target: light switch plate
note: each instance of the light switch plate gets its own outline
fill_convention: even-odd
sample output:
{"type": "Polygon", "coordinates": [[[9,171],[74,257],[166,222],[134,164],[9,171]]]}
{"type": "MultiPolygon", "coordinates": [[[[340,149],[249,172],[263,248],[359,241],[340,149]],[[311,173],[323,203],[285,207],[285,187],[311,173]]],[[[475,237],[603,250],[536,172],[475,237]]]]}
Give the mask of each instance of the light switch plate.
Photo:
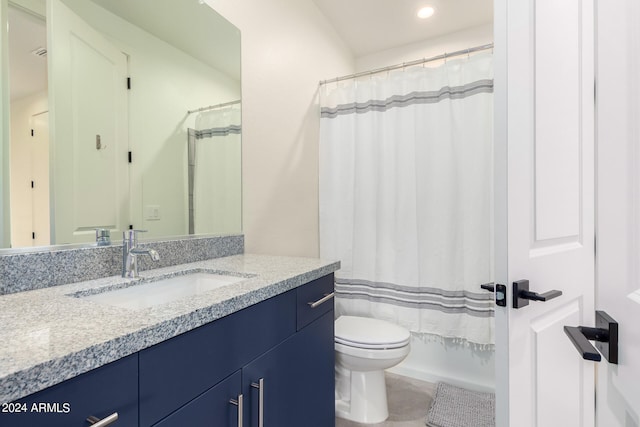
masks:
{"type": "Polygon", "coordinates": [[[149,205],[145,206],[145,214],[144,216],[145,220],[153,221],[155,220],[159,220],[161,219],[160,210],[160,206],[158,205],[149,205]]]}

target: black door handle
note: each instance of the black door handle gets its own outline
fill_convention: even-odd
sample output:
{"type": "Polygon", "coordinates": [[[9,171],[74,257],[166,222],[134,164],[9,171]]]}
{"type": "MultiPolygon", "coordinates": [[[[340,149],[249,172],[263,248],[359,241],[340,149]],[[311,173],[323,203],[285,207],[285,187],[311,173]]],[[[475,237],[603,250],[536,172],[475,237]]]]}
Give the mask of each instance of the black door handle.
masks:
{"type": "Polygon", "coordinates": [[[546,302],[548,300],[558,297],[562,295],[562,291],[552,290],[541,294],[535,292],[525,291],[521,291],[519,297],[530,300],[546,302]]]}
{"type": "Polygon", "coordinates": [[[596,328],[580,326],[575,327],[569,326],[564,326],[564,330],[584,360],[601,361],[601,357],[600,353],[612,364],[618,364],[618,323],[604,311],[596,311],[596,328]],[[591,340],[596,341],[596,345],[597,349],[589,342],[591,340]]]}
{"type": "Polygon", "coordinates": [[[486,283],[488,284],[484,284],[480,285],[481,288],[488,291],[493,292],[494,292],[495,288],[493,283],[486,283]]]}
{"type": "Polygon", "coordinates": [[[595,332],[587,330],[592,330],[599,331],[594,328],[588,328],[580,326],[576,327],[564,326],[564,330],[571,341],[581,355],[583,359],[599,362],[601,361],[601,355],[589,341],[589,339],[595,339],[593,338],[588,338],[588,334],[591,336],[590,332],[595,332]]]}
{"type": "Polygon", "coordinates": [[[541,294],[529,291],[529,280],[520,280],[513,283],[513,291],[512,298],[513,308],[518,309],[529,305],[529,300],[545,302],[562,295],[562,291],[556,290],[552,290],[541,294]]]}

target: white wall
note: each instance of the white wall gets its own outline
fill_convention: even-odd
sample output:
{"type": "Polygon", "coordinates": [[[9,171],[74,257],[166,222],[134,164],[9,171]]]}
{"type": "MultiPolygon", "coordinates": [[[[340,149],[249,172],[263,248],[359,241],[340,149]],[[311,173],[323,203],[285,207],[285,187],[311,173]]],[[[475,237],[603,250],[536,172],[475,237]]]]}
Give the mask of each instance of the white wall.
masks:
{"type": "Polygon", "coordinates": [[[430,39],[396,48],[377,52],[357,58],[356,63],[356,70],[357,72],[370,70],[436,56],[448,52],[453,52],[481,45],[489,44],[493,42],[493,25],[487,24],[467,29],[435,38],[430,39]]]}
{"type": "Polygon", "coordinates": [[[318,82],[329,77],[354,72],[354,61],[351,53],[311,0],[263,0],[257,1],[207,0],[217,11],[240,29],[242,34],[243,143],[243,226],[246,252],[318,257],[318,159],[319,109],[317,99],[318,82]]]}

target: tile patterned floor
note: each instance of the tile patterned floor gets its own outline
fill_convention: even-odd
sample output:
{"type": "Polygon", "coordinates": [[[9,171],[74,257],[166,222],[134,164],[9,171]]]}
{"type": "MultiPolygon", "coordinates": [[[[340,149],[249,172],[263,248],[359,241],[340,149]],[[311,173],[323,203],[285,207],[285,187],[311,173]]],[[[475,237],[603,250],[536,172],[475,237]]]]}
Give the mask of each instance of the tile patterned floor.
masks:
{"type": "Polygon", "coordinates": [[[393,374],[386,372],[387,395],[390,415],[386,422],[374,424],[362,424],[336,418],[336,427],[425,427],[425,423],[426,415],[431,405],[435,393],[436,385],[431,383],[393,374]]]}

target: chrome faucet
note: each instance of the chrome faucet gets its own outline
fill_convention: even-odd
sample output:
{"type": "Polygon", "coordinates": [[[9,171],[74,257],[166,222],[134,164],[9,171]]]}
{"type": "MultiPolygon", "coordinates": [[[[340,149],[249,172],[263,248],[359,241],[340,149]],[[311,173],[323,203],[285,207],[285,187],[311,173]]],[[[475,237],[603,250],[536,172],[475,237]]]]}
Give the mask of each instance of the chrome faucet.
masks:
{"type": "Polygon", "coordinates": [[[149,255],[153,261],[159,261],[160,258],[158,252],[152,249],[144,249],[138,248],[138,232],[146,232],[146,230],[128,230],[123,232],[123,258],[122,277],[129,278],[135,278],[139,277],[138,271],[137,256],[140,255],[149,255]]]}

